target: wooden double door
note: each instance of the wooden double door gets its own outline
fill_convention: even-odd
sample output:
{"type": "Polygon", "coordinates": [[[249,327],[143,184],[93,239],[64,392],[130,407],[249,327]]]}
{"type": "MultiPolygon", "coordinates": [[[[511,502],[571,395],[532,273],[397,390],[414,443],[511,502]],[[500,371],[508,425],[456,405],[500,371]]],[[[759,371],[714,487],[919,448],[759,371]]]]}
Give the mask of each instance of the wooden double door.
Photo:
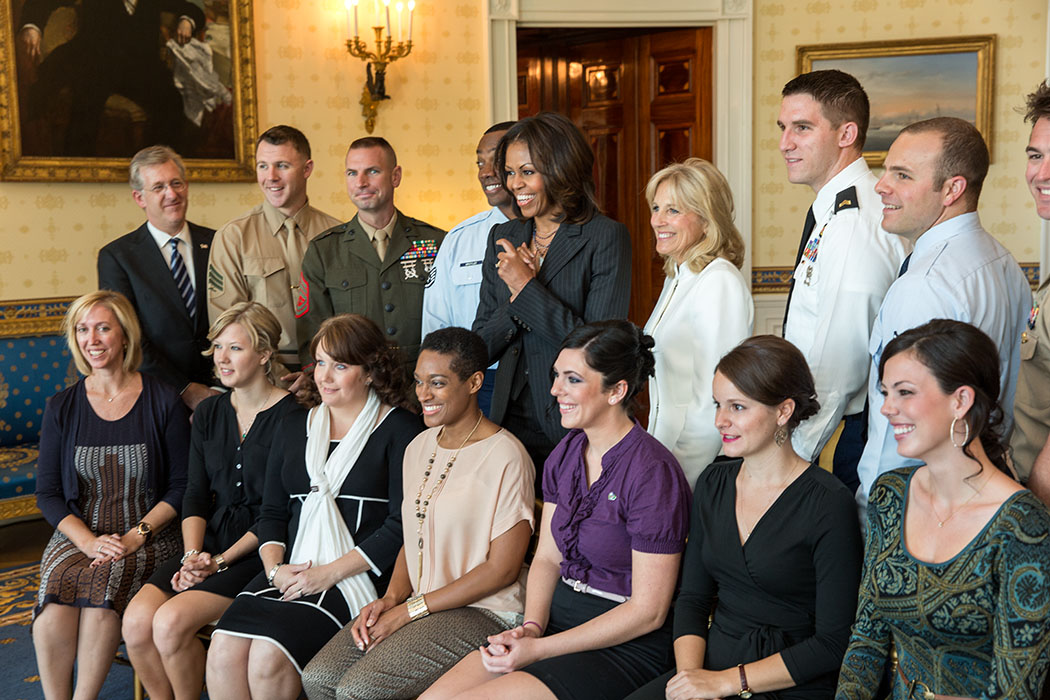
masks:
{"type": "Polygon", "coordinates": [[[632,285],[629,318],[640,326],[646,322],[663,286],[662,261],[655,252],[644,189],[651,175],[666,165],[693,156],[712,159],[712,32],[710,27],[668,30],[518,29],[518,88],[519,118],[545,111],[559,112],[574,120],[589,140],[596,156],[594,175],[599,203],[606,215],[623,223],[631,230],[633,250],[632,285]]]}

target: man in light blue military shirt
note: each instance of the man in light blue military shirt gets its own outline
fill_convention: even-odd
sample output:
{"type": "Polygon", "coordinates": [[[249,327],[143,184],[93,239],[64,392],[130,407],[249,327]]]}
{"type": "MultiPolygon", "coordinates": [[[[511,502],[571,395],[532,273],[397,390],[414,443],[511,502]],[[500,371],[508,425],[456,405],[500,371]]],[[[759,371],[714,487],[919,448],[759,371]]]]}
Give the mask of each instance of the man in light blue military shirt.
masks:
{"type": "MultiPolygon", "coordinates": [[[[478,179],[491,208],[474,215],[453,227],[445,237],[427,281],[423,302],[422,337],[437,329],[454,326],[470,329],[474,321],[479,302],[480,287],[482,279],[482,264],[490,231],[513,216],[512,197],[503,187],[499,176],[495,169],[495,152],[500,139],[514,123],[509,121],[495,124],[485,132],[477,146],[478,179]]],[[[497,363],[486,371],[485,381],[478,395],[480,409],[488,415],[497,363]]]]}

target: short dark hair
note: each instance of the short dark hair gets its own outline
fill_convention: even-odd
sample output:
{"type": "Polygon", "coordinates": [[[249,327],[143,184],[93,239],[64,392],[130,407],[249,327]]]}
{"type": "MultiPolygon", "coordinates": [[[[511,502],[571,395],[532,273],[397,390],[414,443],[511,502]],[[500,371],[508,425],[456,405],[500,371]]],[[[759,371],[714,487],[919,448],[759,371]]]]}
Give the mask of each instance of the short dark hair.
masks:
{"type": "Polygon", "coordinates": [[[998,400],[1000,389],[998,348],[989,336],[971,324],[947,319],[934,319],[922,325],[903,332],[888,343],[880,359],[878,374],[881,383],[888,360],[897,355],[909,351],[931,372],[943,393],[950,394],[963,385],[974,388],[974,402],[964,418],[969,425],[970,433],[963,445],[964,454],[976,461],[968,446],[979,437],[988,459],[1005,473],[1012,476],[1005,459],[1006,449],[1000,434],[1003,412],[998,400]]]}
{"type": "Polygon", "coordinates": [[[498,123],[491,126],[483,133],[486,134],[494,133],[508,130],[517,123],[514,121],[504,121],[499,123],[498,123]]]}
{"type": "MultiPolygon", "coordinates": [[[[522,141],[528,148],[531,159],[543,179],[546,196],[564,211],[564,221],[571,224],[582,224],[590,220],[599,210],[595,196],[595,186],[593,178],[594,154],[580,130],[565,115],[549,112],[544,112],[525,118],[514,124],[500,140],[496,153],[496,168],[502,184],[508,192],[506,172],[506,154],[509,144],[522,141]]],[[[512,196],[512,204],[515,214],[520,218],[523,214],[512,196]]]]}
{"type": "Polygon", "coordinates": [[[489,364],[487,346],[479,335],[461,327],[448,327],[433,331],[425,336],[420,347],[420,352],[427,350],[450,357],[450,367],[460,380],[465,380],[477,372],[484,372],[489,364]]]}
{"type": "Polygon", "coordinates": [[[1030,122],[1034,125],[1040,118],[1050,118],[1050,80],[1039,83],[1035,91],[1026,96],[1026,106],[1025,121],[1030,122]]]}
{"type": "Polygon", "coordinates": [[[833,69],[815,71],[801,74],[787,83],[782,90],[782,97],[798,94],[807,94],[820,104],[824,116],[835,129],[847,122],[854,122],[858,128],[858,135],[854,145],[858,151],[863,151],[870,118],[870,108],[869,99],[864,89],[855,77],[842,71],[833,69]]]}
{"type": "Polygon", "coordinates": [[[607,320],[594,322],[577,327],[563,340],[560,349],[582,349],[588,366],[602,375],[602,387],[605,391],[623,379],[627,384],[627,392],[621,407],[632,416],[636,408],[634,399],[655,372],[655,359],[653,353],[654,339],[633,323],[625,320],[607,320]]]}
{"type": "Polygon", "coordinates": [[[795,408],[786,426],[791,432],[803,421],[817,413],[820,407],[812,374],[804,356],[792,343],[774,335],[758,335],[745,340],[724,356],[715,368],[746,396],[766,406],[775,407],[789,399],[794,400],[795,408]]]}
{"type": "Polygon", "coordinates": [[[263,132],[256,141],[256,148],[264,141],[271,145],[280,145],[286,143],[290,143],[296,151],[302,155],[308,160],[311,158],[311,148],[307,137],[299,130],[294,127],[286,125],[278,125],[270,128],[263,132]]]}
{"type": "Polygon", "coordinates": [[[391,160],[391,167],[397,166],[397,156],[392,146],[385,138],[377,136],[360,137],[353,141],[348,148],[348,152],[352,150],[374,148],[381,148],[388,155],[391,160]]]}
{"type": "Polygon", "coordinates": [[[956,117],[937,117],[911,124],[902,129],[900,134],[937,133],[941,138],[941,151],[934,175],[934,188],[940,188],[950,177],[961,176],[968,182],[964,196],[969,205],[976,209],[982,187],[989,168],[989,153],[983,137],[972,123],[956,117]]]}
{"type": "Polygon", "coordinates": [[[386,405],[410,408],[411,404],[407,401],[407,380],[398,348],[387,342],[380,328],[370,319],[362,315],[346,313],[330,317],[323,322],[310,344],[310,355],[315,358],[319,347],[323,346],[326,353],[338,362],[361,366],[371,379],[371,386],[386,405]]]}

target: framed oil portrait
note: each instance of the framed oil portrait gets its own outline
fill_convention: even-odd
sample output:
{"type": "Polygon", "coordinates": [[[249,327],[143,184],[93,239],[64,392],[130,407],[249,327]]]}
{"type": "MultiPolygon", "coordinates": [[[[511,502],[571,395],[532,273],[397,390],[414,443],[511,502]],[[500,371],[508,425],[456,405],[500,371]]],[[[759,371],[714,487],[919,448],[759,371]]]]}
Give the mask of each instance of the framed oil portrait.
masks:
{"type": "Polygon", "coordinates": [[[949,38],[797,46],[797,69],[799,73],[828,69],[839,69],[856,77],[868,94],[871,106],[871,115],[863,155],[872,167],[882,165],[889,147],[901,129],[908,124],[937,116],[953,116],[967,120],[977,127],[991,150],[994,78],[995,35],[949,38]]]}
{"type": "Polygon", "coordinates": [[[183,156],[190,178],[195,181],[254,181],[254,144],[257,131],[257,104],[253,49],[251,0],[0,0],[0,179],[10,181],[60,181],[87,182],[126,181],[128,161],[140,148],[159,143],[172,147],[183,156]]]}

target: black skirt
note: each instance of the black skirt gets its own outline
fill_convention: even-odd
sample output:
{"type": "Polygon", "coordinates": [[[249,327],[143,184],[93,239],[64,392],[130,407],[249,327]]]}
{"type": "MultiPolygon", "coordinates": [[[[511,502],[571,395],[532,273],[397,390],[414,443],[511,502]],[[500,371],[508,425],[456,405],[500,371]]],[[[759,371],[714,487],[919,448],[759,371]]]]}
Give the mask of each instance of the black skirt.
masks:
{"type": "MultiPolygon", "coordinates": [[[[539,679],[560,700],[620,700],[673,667],[672,636],[672,617],[669,613],[661,628],[613,647],[569,654],[539,661],[521,670],[539,679]]],[[[556,587],[552,600],[547,634],[562,632],[584,623],[612,609],[619,603],[576,591],[562,582],[556,587]]]]}

